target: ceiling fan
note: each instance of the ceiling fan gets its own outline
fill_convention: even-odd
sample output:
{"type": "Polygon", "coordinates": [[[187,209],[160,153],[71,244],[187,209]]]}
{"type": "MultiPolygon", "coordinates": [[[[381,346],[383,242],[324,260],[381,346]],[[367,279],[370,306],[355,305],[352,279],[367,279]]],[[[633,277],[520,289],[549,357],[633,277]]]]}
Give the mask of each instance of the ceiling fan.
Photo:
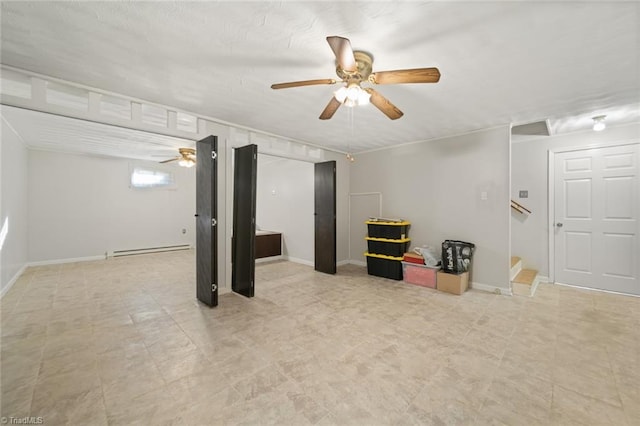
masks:
{"type": "Polygon", "coordinates": [[[189,148],[179,148],[178,150],[180,155],[174,158],[162,161],[159,163],[168,163],[174,161],[178,161],[179,166],[188,167],[193,167],[196,163],[196,153],[195,149],[189,148]]]}
{"type": "Polygon", "coordinates": [[[441,77],[438,68],[421,68],[376,72],[372,72],[373,57],[370,53],[362,51],[353,51],[349,39],[338,36],[330,36],[326,38],[336,58],[336,73],[341,80],[329,79],[321,79],[273,84],[271,89],[281,89],[295,87],[326,84],[330,85],[340,81],[346,84],[336,92],[321,114],[319,118],[323,120],[330,119],[341,105],[352,106],[365,104],[370,102],[391,119],[395,120],[402,116],[403,112],[377,91],[370,87],[362,88],[361,83],[366,82],[372,84],[430,83],[437,83],[441,77]]]}

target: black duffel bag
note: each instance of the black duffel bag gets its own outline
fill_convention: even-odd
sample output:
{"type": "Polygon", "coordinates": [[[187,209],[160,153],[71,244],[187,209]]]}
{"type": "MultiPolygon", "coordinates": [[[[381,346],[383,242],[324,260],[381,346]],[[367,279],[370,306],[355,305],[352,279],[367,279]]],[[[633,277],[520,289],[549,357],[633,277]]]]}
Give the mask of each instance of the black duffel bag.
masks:
{"type": "Polygon", "coordinates": [[[475,246],[473,243],[455,240],[445,240],[442,244],[442,268],[444,272],[455,273],[462,273],[468,271],[470,266],[471,260],[475,246]]]}

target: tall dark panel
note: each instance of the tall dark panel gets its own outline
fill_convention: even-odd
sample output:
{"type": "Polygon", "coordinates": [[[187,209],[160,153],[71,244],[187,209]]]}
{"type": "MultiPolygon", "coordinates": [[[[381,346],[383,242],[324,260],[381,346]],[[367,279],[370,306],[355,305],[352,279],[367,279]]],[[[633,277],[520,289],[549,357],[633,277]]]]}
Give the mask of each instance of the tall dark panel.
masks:
{"type": "Polygon", "coordinates": [[[255,257],[255,231],[256,197],[257,159],[257,145],[248,145],[243,147],[234,149],[234,190],[233,213],[232,266],[232,290],[247,297],[254,297],[255,257]]]}
{"type": "Polygon", "coordinates": [[[211,307],[217,306],[218,302],[217,234],[217,136],[210,136],[196,143],[196,249],[197,299],[211,307]]]}
{"type": "Polygon", "coordinates": [[[315,270],[321,272],[332,274],[336,273],[336,161],[330,161],[315,164],[314,194],[315,214],[315,270]]]}

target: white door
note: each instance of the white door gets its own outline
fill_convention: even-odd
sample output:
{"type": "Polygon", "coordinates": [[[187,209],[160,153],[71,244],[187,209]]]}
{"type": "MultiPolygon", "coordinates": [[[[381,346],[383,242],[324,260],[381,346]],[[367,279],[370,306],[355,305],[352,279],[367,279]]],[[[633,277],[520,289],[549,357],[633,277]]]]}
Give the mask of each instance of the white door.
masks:
{"type": "Polygon", "coordinates": [[[639,144],[556,153],[554,161],[554,206],[555,282],[631,294],[640,295],[639,271],[640,267],[640,179],[638,175],[640,158],[639,144]]]}

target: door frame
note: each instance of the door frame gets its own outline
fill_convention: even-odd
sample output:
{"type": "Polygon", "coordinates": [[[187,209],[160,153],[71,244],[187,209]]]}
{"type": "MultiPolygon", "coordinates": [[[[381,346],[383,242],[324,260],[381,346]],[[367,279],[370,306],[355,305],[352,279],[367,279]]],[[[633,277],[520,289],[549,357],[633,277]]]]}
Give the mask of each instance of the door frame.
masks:
{"type": "MultiPolygon", "coordinates": [[[[612,147],[640,144],[640,140],[624,140],[620,141],[615,141],[590,144],[579,146],[563,147],[553,148],[548,150],[548,199],[548,220],[547,224],[548,230],[548,260],[549,282],[555,283],[555,225],[554,227],[555,218],[555,155],[562,153],[612,147]]],[[[607,291],[605,290],[597,290],[600,291],[607,291]]]]}

